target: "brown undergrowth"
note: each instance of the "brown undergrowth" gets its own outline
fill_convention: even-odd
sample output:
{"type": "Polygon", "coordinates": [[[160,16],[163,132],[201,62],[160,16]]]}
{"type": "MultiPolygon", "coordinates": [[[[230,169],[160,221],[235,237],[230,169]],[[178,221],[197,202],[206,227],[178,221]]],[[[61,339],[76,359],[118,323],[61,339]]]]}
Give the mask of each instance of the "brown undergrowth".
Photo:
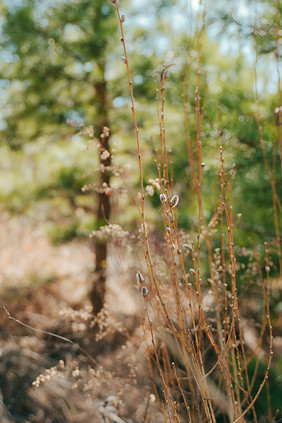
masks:
{"type": "MultiPolygon", "coordinates": [[[[61,247],[50,246],[39,225],[32,227],[28,221],[3,214],[0,231],[5,234],[7,230],[17,246],[18,267],[18,285],[10,285],[10,275],[7,271],[2,277],[2,303],[8,311],[1,308],[1,356],[0,373],[1,405],[0,410],[1,422],[82,422],[91,421],[104,422],[107,418],[118,421],[131,421],[142,421],[145,415],[152,421],[162,421],[158,407],[150,388],[150,379],[145,364],[146,358],[140,326],[141,317],[138,311],[137,290],[131,282],[134,276],[131,260],[131,250],[134,246],[121,245],[121,240],[111,242],[109,246],[108,287],[105,308],[96,318],[92,314],[92,310],[87,298],[88,286],[91,282],[89,270],[85,272],[86,261],[91,263],[92,253],[87,253],[89,242],[79,243],[74,241],[61,247]],[[32,270],[34,280],[40,280],[40,272],[47,266],[52,267],[53,278],[47,283],[30,284],[29,277],[32,270]],[[67,267],[70,255],[77,260],[74,266],[67,267]],[[36,262],[29,260],[30,254],[36,262]]],[[[7,258],[12,257],[16,247],[11,243],[2,250],[1,260],[9,269],[7,258]]]]}

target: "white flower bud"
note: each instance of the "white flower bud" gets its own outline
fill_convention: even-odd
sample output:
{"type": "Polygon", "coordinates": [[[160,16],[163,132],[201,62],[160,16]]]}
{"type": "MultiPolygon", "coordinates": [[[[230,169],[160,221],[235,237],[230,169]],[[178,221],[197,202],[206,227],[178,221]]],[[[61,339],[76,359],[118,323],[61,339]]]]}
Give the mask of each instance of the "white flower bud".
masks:
{"type": "Polygon", "coordinates": [[[136,274],[136,279],[138,284],[140,284],[144,282],[144,278],[141,272],[139,270],[136,274]]]}
{"type": "Polygon", "coordinates": [[[146,286],[142,286],[141,291],[141,295],[145,297],[146,296],[148,295],[148,288],[146,286]]]}
{"type": "Polygon", "coordinates": [[[193,252],[192,251],[192,246],[189,244],[184,244],[183,243],[182,248],[188,252],[189,253],[193,252]]]}
{"type": "Polygon", "coordinates": [[[172,208],[176,207],[179,201],[179,199],[178,195],[175,194],[171,199],[170,202],[170,204],[172,208]]]}
{"type": "Polygon", "coordinates": [[[173,216],[171,212],[168,213],[168,218],[170,222],[173,222],[173,216]]]}

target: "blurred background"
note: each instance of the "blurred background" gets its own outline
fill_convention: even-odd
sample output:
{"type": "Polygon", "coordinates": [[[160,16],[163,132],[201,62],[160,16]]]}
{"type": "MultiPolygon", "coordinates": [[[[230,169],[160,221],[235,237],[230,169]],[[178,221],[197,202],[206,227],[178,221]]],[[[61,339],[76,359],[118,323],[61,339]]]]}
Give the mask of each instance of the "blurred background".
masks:
{"type": "MultiPolygon", "coordinates": [[[[138,307],[135,292],[131,287],[137,260],[143,261],[138,240],[131,240],[131,236],[138,236],[136,228],[140,226],[139,178],[136,146],[127,78],[119,27],[114,5],[105,0],[2,0],[0,4],[0,234],[0,284],[1,300],[17,317],[43,329],[53,325],[57,329],[58,311],[68,307],[79,308],[89,303],[88,293],[92,286],[97,242],[89,237],[90,233],[109,223],[120,225],[125,231],[120,240],[108,245],[107,255],[108,303],[113,309],[133,318],[138,307]],[[98,139],[105,126],[109,128],[106,150],[110,149],[111,155],[101,159],[101,148],[92,135],[98,139]],[[108,215],[99,213],[99,208],[107,196],[109,203],[108,215]],[[101,169],[102,164],[110,166],[105,183],[101,169]]],[[[159,127],[155,98],[155,80],[159,81],[162,66],[170,65],[166,83],[165,100],[166,139],[173,164],[175,190],[180,197],[178,221],[181,229],[190,232],[197,224],[197,205],[193,198],[192,176],[188,158],[184,107],[189,121],[189,137],[196,139],[195,92],[199,51],[199,32],[201,47],[201,97],[203,157],[205,164],[203,179],[203,207],[206,220],[210,221],[214,213],[219,192],[219,146],[223,145],[226,167],[234,173],[233,190],[233,207],[236,218],[235,240],[240,260],[247,265],[249,273],[243,272],[239,283],[243,284],[256,276],[254,261],[264,262],[264,241],[271,244],[272,309],[275,331],[275,347],[278,351],[282,346],[279,265],[279,221],[281,214],[273,193],[265,165],[267,160],[277,197],[282,198],[281,162],[279,156],[279,135],[281,143],[281,94],[279,90],[279,60],[281,53],[281,4],[273,0],[206,1],[203,27],[203,5],[197,0],[122,0],[120,4],[121,13],[125,15],[124,30],[133,83],[137,118],[140,130],[146,192],[147,222],[157,241],[163,225],[159,218],[159,193],[156,187],[155,147],[159,148],[159,127]],[[255,84],[255,71],[264,146],[264,155],[260,143],[255,84]],[[187,100],[183,106],[183,80],[187,100]],[[273,204],[277,208],[275,222],[273,204]]],[[[59,358],[59,353],[39,364],[37,359],[43,350],[30,347],[35,335],[7,320],[7,315],[1,310],[2,376],[10,367],[13,377],[1,376],[3,415],[9,421],[77,421],[62,417],[38,417],[32,410],[35,399],[12,399],[21,380],[28,387],[41,367],[59,358]],[[29,357],[18,374],[15,370],[18,344],[27,352],[36,351],[37,357],[29,357]]],[[[278,375],[282,362],[277,360],[273,371],[278,375]]],[[[279,407],[278,398],[273,401],[279,407]]]]}

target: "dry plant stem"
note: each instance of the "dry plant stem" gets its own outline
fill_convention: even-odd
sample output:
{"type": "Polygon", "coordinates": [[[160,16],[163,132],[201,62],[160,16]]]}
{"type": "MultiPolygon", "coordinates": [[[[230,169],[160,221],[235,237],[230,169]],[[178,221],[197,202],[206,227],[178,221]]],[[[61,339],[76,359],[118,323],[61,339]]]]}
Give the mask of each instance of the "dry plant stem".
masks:
{"type": "MultiPolygon", "coordinates": [[[[169,227],[170,231],[168,235],[169,244],[168,245],[169,249],[168,253],[171,258],[172,262],[172,266],[170,266],[171,277],[173,290],[175,301],[176,309],[176,313],[178,317],[178,323],[180,331],[180,334],[183,334],[184,329],[186,325],[185,324],[186,318],[180,296],[178,279],[177,274],[177,268],[174,251],[173,227],[170,221],[167,216],[167,211],[165,202],[162,202],[162,212],[164,220],[168,220],[167,221],[165,226],[169,227]]],[[[170,205],[170,213],[172,213],[172,209],[170,205]]],[[[160,170],[158,167],[159,176],[160,178],[160,170]]],[[[163,195],[163,190],[162,193],[163,195]]]]}
{"type": "MultiPolygon", "coordinates": [[[[257,376],[258,368],[260,361],[259,356],[258,358],[257,353],[263,341],[263,337],[266,327],[267,327],[266,310],[265,296],[263,294],[263,312],[262,325],[258,341],[255,350],[249,360],[247,364],[248,366],[255,356],[257,358],[255,367],[250,385],[250,390],[252,391],[257,376]]],[[[260,278],[262,282],[264,280],[263,275],[261,269],[260,270],[260,278]]],[[[259,266],[259,263],[256,264],[259,266]]]]}
{"type": "Polygon", "coordinates": [[[172,364],[175,375],[179,389],[180,391],[185,405],[189,420],[188,423],[192,423],[192,421],[190,409],[189,405],[188,405],[186,397],[182,387],[180,381],[179,377],[178,377],[174,361],[172,364]]]}
{"type": "MultiPolygon", "coordinates": [[[[197,349],[197,353],[193,355],[195,355],[195,360],[199,355],[199,365],[200,365],[199,369],[202,376],[205,374],[204,368],[203,361],[200,349],[200,341],[198,338],[197,331],[194,318],[194,314],[195,306],[191,292],[191,287],[188,282],[187,276],[185,271],[182,253],[180,252],[179,256],[180,256],[181,267],[186,285],[192,322],[194,331],[197,349]]],[[[213,347],[215,347],[215,343],[212,335],[205,320],[204,314],[199,306],[199,327],[202,320],[202,325],[210,340],[213,347]]],[[[178,236],[177,225],[177,221],[176,216],[173,222],[173,228],[177,238],[177,245],[180,250],[180,245],[178,236]]],[[[195,260],[193,254],[193,248],[191,253],[194,269],[194,274],[196,274],[195,264],[195,260]]],[[[197,279],[195,276],[196,283],[197,285],[197,279]]],[[[199,287],[196,288],[199,289],[199,287]]]]}
{"type": "Polygon", "coordinates": [[[131,108],[133,117],[136,139],[137,145],[138,159],[140,179],[142,208],[141,209],[143,232],[144,236],[145,248],[145,256],[149,272],[151,274],[154,286],[162,308],[170,328],[177,338],[183,342],[180,335],[179,335],[170,318],[165,305],[162,298],[156,278],[152,262],[149,246],[148,236],[146,227],[145,214],[145,201],[143,179],[142,165],[140,145],[139,136],[139,131],[136,118],[134,103],[133,90],[128,59],[126,47],[124,39],[123,23],[120,17],[119,7],[116,0],[109,0],[115,5],[117,14],[119,20],[121,35],[122,35],[121,40],[122,41],[125,58],[125,63],[126,65],[129,84],[131,101],[131,108]]]}
{"type": "Polygon", "coordinates": [[[169,177],[168,174],[168,159],[167,155],[166,136],[165,130],[164,109],[165,100],[164,96],[165,88],[166,72],[167,70],[171,65],[164,67],[161,73],[161,125],[161,130],[163,139],[164,155],[164,170],[165,176],[164,174],[165,180],[165,188],[168,189],[168,194],[170,195],[169,177]]]}
{"type": "MultiPolygon", "coordinates": [[[[198,50],[197,73],[197,83],[195,93],[195,106],[196,110],[197,130],[197,182],[198,203],[199,211],[198,236],[199,237],[201,232],[202,214],[202,165],[201,167],[202,159],[202,133],[201,122],[200,97],[201,75],[202,48],[201,37],[204,30],[204,24],[205,10],[203,7],[203,24],[198,36],[198,47],[197,52],[198,50]]],[[[198,257],[198,269],[199,267],[199,263],[200,257],[198,257]]],[[[198,239],[199,244],[199,238],[198,239]]]]}
{"type": "MultiPolygon", "coordinates": [[[[227,319],[228,312],[227,289],[226,271],[225,254],[225,248],[223,224],[223,215],[224,209],[221,203],[218,207],[219,207],[220,222],[221,238],[221,253],[222,275],[223,282],[224,300],[223,298],[224,304],[224,309],[223,313],[224,317],[223,323],[224,329],[224,337],[223,344],[226,340],[227,335],[228,327],[227,329],[228,324],[227,319]]],[[[221,138],[220,125],[220,104],[218,104],[217,117],[217,139],[220,147],[221,138]]],[[[222,180],[223,179],[219,178],[220,170],[216,174],[215,192],[217,192],[217,183],[220,182],[220,198],[222,198],[224,193],[223,192],[223,185],[222,180]]]]}
{"type": "Polygon", "coordinates": [[[190,129],[189,112],[188,108],[189,102],[189,98],[190,78],[191,74],[190,70],[190,66],[191,58],[188,52],[187,62],[185,65],[184,70],[182,76],[182,95],[184,111],[184,117],[186,137],[186,142],[188,154],[189,164],[191,169],[192,175],[192,192],[195,192],[197,184],[194,161],[194,157],[192,149],[190,133],[190,129]],[[185,83],[185,79],[187,71],[188,70],[187,84],[185,83]]]}
{"type": "Polygon", "coordinates": [[[169,152],[169,156],[170,172],[170,179],[171,193],[172,197],[174,194],[174,182],[173,165],[172,155],[172,151],[170,148],[169,152]]]}
{"type": "MultiPolygon", "coordinates": [[[[273,353],[272,349],[273,347],[273,340],[272,327],[270,318],[269,297],[269,287],[270,283],[269,276],[269,270],[268,270],[266,271],[267,275],[266,290],[263,285],[263,292],[265,299],[266,303],[267,315],[267,319],[269,327],[269,335],[270,339],[269,352],[269,357],[267,366],[263,380],[257,392],[252,401],[244,411],[233,423],[235,423],[247,413],[253,406],[255,402],[258,398],[262,390],[268,379],[269,370],[271,365],[273,353]]],[[[267,270],[269,267],[268,249],[266,247],[266,266],[267,270]]]]}
{"type": "Polygon", "coordinates": [[[170,360],[169,358],[167,349],[165,343],[162,343],[160,346],[161,355],[163,363],[164,370],[164,374],[167,375],[168,384],[172,389],[172,391],[175,391],[175,384],[173,376],[171,370],[170,360]]]}
{"type": "MultiPolygon", "coordinates": [[[[153,369],[152,365],[151,354],[148,345],[147,345],[146,349],[147,355],[147,359],[149,366],[149,371],[152,383],[153,383],[153,387],[154,393],[158,402],[161,407],[166,423],[167,421],[166,413],[165,411],[163,403],[160,398],[158,392],[155,382],[153,373],[153,369]]],[[[166,404],[168,411],[169,421],[171,422],[168,403],[166,397],[165,392],[163,391],[166,404]]],[[[143,324],[143,330],[145,334],[145,327],[143,324]]],[[[144,309],[146,310],[146,305],[144,309]]]]}
{"type": "MultiPolygon", "coordinates": [[[[156,398],[159,403],[160,405],[161,403],[161,401],[159,397],[155,381],[153,374],[153,369],[151,359],[151,357],[148,345],[147,345],[146,349],[147,361],[149,365],[149,370],[151,381],[152,381],[154,394],[156,398]]],[[[144,325],[143,326],[144,328],[144,325]]]]}
{"type": "Polygon", "coordinates": [[[202,50],[201,37],[205,27],[205,7],[203,7],[202,24],[201,30],[199,31],[197,44],[198,44],[197,78],[197,83],[195,93],[196,94],[195,101],[196,114],[197,126],[197,184],[198,206],[198,223],[197,246],[198,251],[197,262],[197,266],[198,270],[197,275],[197,294],[198,300],[199,322],[199,346],[200,348],[202,332],[201,331],[201,308],[202,298],[200,278],[200,257],[201,247],[200,242],[201,228],[203,219],[202,206],[202,149],[202,137],[200,101],[200,96],[202,57],[202,50]]]}
{"type": "Polygon", "coordinates": [[[159,104],[159,98],[158,93],[159,95],[159,91],[157,83],[157,78],[155,75],[155,82],[156,98],[157,114],[159,125],[159,133],[161,148],[161,155],[163,170],[163,179],[165,182],[165,171],[164,166],[165,160],[164,156],[163,139],[162,125],[160,117],[159,104]]]}
{"type": "MultiPolygon", "coordinates": [[[[257,30],[255,27],[255,41],[256,59],[254,67],[254,73],[255,91],[257,111],[257,117],[259,133],[260,142],[264,160],[265,167],[272,190],[273,194],[273,200],[274,222],[276,236],[276,240],[278,252],[280,273],[280,276],[282,276],[282,254],[280,242],[280,235],[278,215],[277,206],[281,214],[282,209],[276,189],[275,178],[274,173],[272,174],[268,164],[266,152],[263,137],[263,132],[261,116],[260,111],[260,104],[257,85],[257,65],[258,59],[257,36],[257,30]]],[[[279,124],[280,122],[280,118],[281,112],[279,106],[279,124]]],[[[279,139],[281,132],[280,124],[279,127],[279,139]]],[[[280,77],[279,79],[279,94],[280,92],[280,77]]],[[[280,104],[280,97],[279,102],[280,104]]]]}
{"type": "Polygon", "coordinates": [[[23,326],[37,333],[48,335],[61,340],[70,344],[74,346],[82,352],[89,360],[92,364],[97,365],[97,361],[85,350],[78,344],[71,340],[67,338],[57,334],[47,331],[35,328],[17,319],[12,316],[11,315],[5,306],[3,306],[4,309],[7,314],[9,319],[14,321],[22,326],[23,326]]]}
{"type": "MultiPolygon", "coordinates": [[[[177,267],[173,244],[174,246],[173,233],[173,228],[172,223],[168,220],[167,224],[169,225],[170,229],[169,237],[170,239],[170,247],[171,257],[173,265],[172,279],[175,298],[176,304],[176,310],[178,317],[178,322],[180,330],[180,334],[182,332],[185,326],[186,325],[182,322],[185,318],[185,314],[183,317],[183,313],[184,313],[182,304],[179,290],[179,286],[177,272],[177,267]]],[[[172,213],[172,210],[170,205],[170,213],[172,213]]]]}
{"type": "Polygon", "coordinates": [[[271,404],[271,397],[270,392],[269,381],[267,378],[266,385],[266,392],[268,407],[269,422],[273,422],[273,418],[271,404]]]}
{"type": "Polygon", "coordinates": [[[280,157],[281,170],[282,172],[282,112],[281,108],[282,104],[281,103],[281,93],[280,72],[280,66],[279,68],[280,63],[279,58],[279,15],[280,17],[279,8],[279,0],[276,0],[275,26],[275,54],[276,60],[277,78],[277,82],[278,104],[278,141],[280,157]]]}
{"type": "MultiPolygon", "coordinates": [[[[173,286],[177,304],[181,304],[180,305],[177,310],[179,321],[181,321],[180,310],[182,311],[182,328],[185,328],[185,323],[186,319],[185,310],[181,303],[178,286],[177,271],[173,245],[174,243],[173,232],[175,233],[178,250],[180,251],[180,258],[183,275],[188,292],[189,304],[194,331],[196,338],[197,343],[197,335],[196,326],[194,318],[194,312],[192,306],[192,304],[195,310],[195,305],[193,299],[191,295],[190,288],[184,266],[183,258],[181,250],[179,236],[178,238],[177,219],[176,214],[174,214],[174,218],[172,223],[168,220],[166,225],[170,230],[169,234],[166,234],[167,238],[169,242],[169,252],[172,256],[173,266],[173,271],[172,276],[173,286]]],[[[162,209],[164,221],[167,219],[167,215],[165,206],[162,202],[162,209]]],[[[161,176],[160,173],[160,166],[157,167],[159,179],[159,181],[161,176]]],[[[174,212],[173,211],[170,205],[170,213],[174,212]]],[[[189,350],[186,343],[185,347],[189,350]]],[[[162,192],[163,195],[163,189],[162,192]]],[[[190,331],[187,332],[190,333],[190,331]]]]}
{"type": "Polygon", "coordinates": [[[148,311],[146,306],[145,304],[145,309],[147,317],[151,335],[151,339],[153,347],[157,365],[162,381],[163,387],[163,392],[166,403],[167,404],[168,414],[170,416],[169,410],[169,406],[167,398],[168,397],[171,406],[173,410],[175,419],[180,423],[181,423],[181,421],[177,412],[175,408],[174,402],[171,395],[169,387],[165,379],[165,377],[160,364],[156,347],[154,337],[152,325],[152,322],[149,317],[148,311]]]}
{"type": "Polygon", "coordinates": [[[208,395],[208,389],[207,384],[202,375],[202,364],[196,358],[196,354],[193,348],[193,357],[187,356],[187,352],[184,351],[184,360],[185,365],[188,363],[190,369],[194,380],[197,386],[202,402],[205,411],[206,417],[209,421],[216,422],[214,413],[210,398],[208,395]]]}
{"type": "MultiPolygon", "coordinates": [[[[231,184],[229,184],[225,174],[224,165],[223,150],[220,146],[221,174],[221,191],[222,207],[225,211],[227,227],[229,246],[230,267],[231,279],[231,284],[232,302],[231,304],[232,320],[230,327],[230,336],[228,337],[235,347],[236,353],[236,357],[238,368],[238,374],[237,371],[237,367],[234,360],[234,350],[231,349],[233,358],[232,362],[235,378],[232,378],[236,386],[243,390],[247,401],[249,393],[245,393],[239,354],[237,343],[235,327],[236,317],[239,327],[240,325],[240,321],[238,312],[237,292],[235,274],[235,253],[233,239],[233,226],[232,217],[233,213],[231,195],[231,184]],[[227,201],[228,201],[226,189],[226,183],[228,187],[229,197],[229,213],[227,209],[227,201]],[[239,376],[241,385],[239,385],[237,378],[237,373],[239,376]]],[[[240,408],[240,398],[238,389],[236,390],[237,396],[237,400],[235,404],[239,404],[240,408]]],[[[243,339],[240,337],[241,346],[243,347],[243,339]]],[[[237,407],[235,407],[235,413],[237,413],[237,407]]],[[[228,343],[227,341],[225,347],[227,347],[228,343]]],[[[247,371],[246,376],[247,378],[247,371]]]]}
{"type": "MultiPolygon", "coordinates": [[[[239,334],[239,339],[241,348],[244,367],[246,380],[247,384],[247,393],[244,388],[244,383],[242,375],[242,370],[240,360],[240,355],[237,343],[236,337],[235,324],[233,326],[233,334],[236,353],[236,357],[238,366],[238,373],[240,379],[241,385],[245,398],[248,403],[252,402],[252,398],[249,381],[244,343],[241,325],[240,320],[238,303],[236,283],[236,266],[235,251],[233,239],[233,214],[232,199],[231,190],[232,192],[231,182],[228,182],[227,178],[225,174],[223,156],[222,147],[221,150],[222,172],[223,179],[226,183],[228,188],[229,198],[229,213],[227,207],[227,195],[224,182],[224,207],[225,211],[228,230],[229,245],[230,263],[231,278],[232,298],[232,313],[237,319],[237,323],[239,334]]],[[[255,422],[257,422],[256,412],[253,406],[251,406],[255,422]]],[[[236,370],[235,375],[237,374],[236,370]]],[[[237,385],[236,378],[235,380],[237,385]]]]}
{"type": "MultiPolygon", "coordinates": [[[[212,405],[209,399],[208,390],[207,386],[205,381],[203,381],[204,369],[203,361],[201,355],[195,322],[194,317],[194,312],[191,305],[195,308],[187,278],[184,267],[184,264],[182,255],[180,252],[180,257],[183,275],[185,280],[188,293],[189,305],[190,308],[197,348],[198,349],[197,354],[194,350],[194,347],[192,346],[195,364],[195,365],[198,370],[200,375],[200,379],[202,380],[201,385],[198,385],[202,400],[206,410],[206,413],[209,417],[211,414],[212,421],[216,421],[213,412],[212,405]],[[197,359],[198,355],[200,357],[197,359]]],[[[169,236],[169,244],[171,248],[171,252],[172,256],[174,272],[177,271],[174,253],[174,248],[172,247],[174,239],[172,235],[173,231],[176,235],[178,248],[180,244],[178,236],[176,214],[172,223],[168,220],[167,224],[170,229],[169,236]]],[[[176,298],[177,304],[178,311],[179,323],[180,321],[180,311],[183,310],[180,301],[180,297],[176,298]]],[[[182,347],[186,347],[184,351],[183,349],[181,353],[185,354],[185,350],[189,352],[189,348],[183,344],[182,347]]],[[[174,283],[178,283],[177,276],[175,280],[175,275],[174,273],[172,279],[174,283]]],[[[174,293],[178,289],[178,285],[174,289],[174,293]]],[[[197,376],[194,373],[194,377],[197,382],[197,376]]],[[[170,205],[170,214],[173,211],[170,205]]],[[[195,260],[193,260],[193,261],[195,265],[195,260]]],[[[164,209],[164,206],[161,208],[164,209]]]]}

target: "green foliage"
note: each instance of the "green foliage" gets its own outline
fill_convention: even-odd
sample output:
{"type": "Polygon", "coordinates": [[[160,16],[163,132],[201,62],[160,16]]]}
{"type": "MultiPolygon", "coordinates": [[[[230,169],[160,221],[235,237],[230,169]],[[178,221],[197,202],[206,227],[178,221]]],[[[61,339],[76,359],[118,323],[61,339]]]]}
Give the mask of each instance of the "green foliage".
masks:
{"type": "Polygon", "coordinates": [[[65,123],[67,119],[85,120],[92,123],[100,113],[95,104],[95,86],[104,82],[104,76],[107,56],[110,48],[116,44],[114,35],[117,27],[116,19],[113,19],[113,9],[106,5],[104,1],[100,0],[93,2],[87,0],[55,3],[50,8],[44,1],[40,6],[35,0],[24,0],[17,6],[6,4],[3,15],[3,44],[7,51],[7,58],[4,62],[0,76],[9,82],[9,109],[6,113],[5,139],[14,148],[18,147],[28,140],[34,139],[43,134],[51,137],[65,135],[70,132],[65,123]]]}

